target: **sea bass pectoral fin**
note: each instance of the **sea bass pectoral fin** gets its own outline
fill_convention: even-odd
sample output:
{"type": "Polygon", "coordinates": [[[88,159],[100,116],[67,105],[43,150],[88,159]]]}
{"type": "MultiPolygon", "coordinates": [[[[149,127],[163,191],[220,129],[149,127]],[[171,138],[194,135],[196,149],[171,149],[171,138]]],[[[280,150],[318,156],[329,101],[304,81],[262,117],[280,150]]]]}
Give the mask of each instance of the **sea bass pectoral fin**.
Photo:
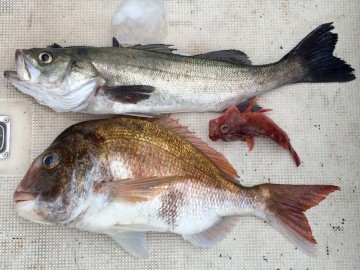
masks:
{"type": "Polygon", "coordinates": [[[144,232],[134,231],[128,231],[130,232],[122,231],[118,231],[114,230],[106,233],[112,238],[112,239],[126,251],[130,254],[137,257],[142,257],[147,258],[148,256],[148,250],[146,240],[146,236],[144,232]]]}
{"type": "Polygon", "coordinates": [[[250,110],[251,112],[262,111],[263,109],[262,107],[255,102],[253,102],[254,99],[254,101],[256,100],[256,96],[255,98],[251,98],[247,100],[236,105],[237,109],[241,112],[249,111],[250,110]]]}
{"type": "Polygon", "coordinates": [[[105,87],[105,88],[104,92],[107,97],[114,101],[126,103],[133,103],[135,104],[144,100],[146,100],[150,98],[151,93],[155,91],[155,87],[147,85],[123,85],[125,86],[121,86],[105,87]]]}
{"type": "Polygon", "coordinates": [[[219,222],[208,229],[202,232],[196,234],[188,235],[182,235],[183,238],[193,244],[194,246],[204,248],[209,248],[215,245],[221,241],[230,233],[232,229],[236,224],[238,218],[235,216],[229,216],[221,219],[219,222]]]}
{"type": "Polygon", "coordinates": [[[304,212],[324,200],[328,194],[340,189],[339,187],[330,185],[291,185],[269,184],[264,184],[253,187],[263,196],[265,203],[265,208],[255,214],[264,220],[281,233],[291,242],[304,251],[307,255],[312,255],[315,250],[316,241],[313,235],[309,224],[304,212]]]}
{"type": "Polygon", "coordinates": [[[212,60],[221,61],[230,63],[238,65],[251,65],[251,61],[249,60],[247,55],[243,52],[238,50],[218,50],[220,51],[215,51],[202,54],[194,55],[194,57],[212,60]]]}
{"type": "Polygon", "coordinates": [[[165,116],[158,119],[154,120],[154,123],[160,126],[177,134],[188,141],[195,147],[205,154],[209,159],[213,161],[218,168],[232,181],[235,183],[238,183],[238,181],[234,179],[238,177],[238,176],[236,171],[223,155],[210,147],[204,142],[200,139],[194,136],[192,132],[188,131],[187,127],[180,125],[177,120],[175,120],[167,116],[165,116]]]}

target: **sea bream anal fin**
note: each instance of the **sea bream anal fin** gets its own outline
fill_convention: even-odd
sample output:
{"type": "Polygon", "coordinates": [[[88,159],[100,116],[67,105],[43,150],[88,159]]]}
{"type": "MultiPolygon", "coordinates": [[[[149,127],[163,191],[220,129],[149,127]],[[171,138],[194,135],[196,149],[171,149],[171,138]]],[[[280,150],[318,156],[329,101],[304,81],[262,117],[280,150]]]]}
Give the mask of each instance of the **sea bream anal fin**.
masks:
{"type": "Polygon", "coordinates": [[[194,136],[194,134],[187,129],[187,127],[180,125],[178,121],[173,119],[168,116],[164,116],[154,120],[154,123],[160,126],[177,134],[181,137],[185,139],[202,152],[212,161],[214,162],[217,167],[222,171],[224,175],[228,177],[233,182],[238,184],[238,180],[234,179],[238,177],[236,170],[233,167],[223,155],[210,147],[204,142],[200,139],[194,136]]]}
{"type": "Polygon", "coordinates": [[[219,242],[223,240],[231,231],[232,229],[236,224],[238,217],[234,216],[229,216],[223,218],[217,223],[208,229],[202,232],[196,234],[190,235],[182,235],[184,239],[188,241],[194,245],[194,246],[204,248],[209,248],[215,245],[219,242]]]}
{"type": "Polygon", "coordinates": [[[115,86],[109,87],[105,86],[104,88],[104,92],[106,96],[110,98],[111,100],[124,103],[133,103],[135,104],[142,101],[149,99],[151,95],[155,90],[155,87],[148,85],[124,85],[120,86],[115,86]]]}
{"type": "Polygon", "coordinates": [[[149,200],[159,195],[173,186],[178,182],[184,182],[192,178],[189,176],[164,176],[160,177],[150,177],[142,178],[122,179],[109,182],[102,184],[100,188],[98,188],[96,192],[108,194],[110,200],[119,201],[124,201],[130,203],[136,203],[149,200]]]}
{"type": "Polygon", "coordinates": [[[227,62],[238,65],[251,65],[251,61],[249,60],[247,55],[243,52],[238,50],[218,50],[220,51],[215,51],[202,54],[194,55],[194,57],[212,60],[222,61],[227,62]]]}
{"type": "Polygon", "coordinates": [[[108,232],[105,233],[108,235],[119,245],[126,251],[132,255],[138,257],[148,257],[148,251],[145,232],[135,231],[122,231],[112,230],[108,232]]]}

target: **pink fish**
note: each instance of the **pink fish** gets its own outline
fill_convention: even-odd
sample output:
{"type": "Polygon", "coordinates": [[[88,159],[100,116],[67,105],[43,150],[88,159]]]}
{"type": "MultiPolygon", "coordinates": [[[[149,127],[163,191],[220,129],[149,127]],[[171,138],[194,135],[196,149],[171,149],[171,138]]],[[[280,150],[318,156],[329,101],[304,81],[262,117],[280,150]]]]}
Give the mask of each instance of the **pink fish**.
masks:
{"type": "Polygon", "coordinates": [[[270,138],[283,148],[289,150],[296,165],[298,167],[301,163],[300,159],[290,143],[290,140],[286,133],[267,116],[263,113],[272,110],[270,109],[261,109],[254,112],[252,109],[255,103],[255,97],[244,112],[240,112],[236,106],[229,107],[219,118],[211,120],[209,123],[209,138],[214,141],[221,139],[224,141],[234,141],[239,140],[246,141],[251,152],[254,146],[254,137],[257,136],[270,138]]]}

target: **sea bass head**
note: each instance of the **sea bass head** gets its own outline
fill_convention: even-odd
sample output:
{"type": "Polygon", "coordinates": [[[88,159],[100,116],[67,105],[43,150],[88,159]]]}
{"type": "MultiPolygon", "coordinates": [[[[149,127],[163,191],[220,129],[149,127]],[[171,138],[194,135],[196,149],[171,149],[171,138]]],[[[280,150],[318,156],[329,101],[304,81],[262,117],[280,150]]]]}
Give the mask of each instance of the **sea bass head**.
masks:
{"type": "Polygon", "coordinates": [[[246,124],[246,118],[242,117],[242,113],[238,110],[236,106],[232,106],[226,110],[221,116],[215,119],[210,120],[209,125],[209,138],[214,141],[221,139],[224,141],[231,141],[238,140],[238,136],[236,136],[236,132],[239,130],[239,126],[246,124]]]}
{"type": "Polygon", "coordinates": [[[32,96],[40,103],[49,106],[56,111],[77,111],[84,107],[95,92],[98,86],[99,80],[96,76],[96,71],[92,64],[83,57],[80,57],[82,51],[81,48],[71,49],[73,48],[35,48],[27,50],[17,49],[15,55],[15,62],[17,67],[17,71],[5,71],[4,76],[17,88],[24,93],[32,96]]]}
{"type": "Polygon", "coordinates": [[[83,135],[70,127],[65,131],[41,154],[35,159],[23,179],[18,186],[14,194],[14,199],[18,214],[24,218],[34,222],[47,224],[52,223],[60,223],[64,224],[69,222],[76,218],[84,208],[84,203],[89,194],[90,188],[92,184],[89,179],[89,175],[95,172],[98,168],[97,163],[94,158],[89,152],[87,143],[83,139],[83,135]]]}

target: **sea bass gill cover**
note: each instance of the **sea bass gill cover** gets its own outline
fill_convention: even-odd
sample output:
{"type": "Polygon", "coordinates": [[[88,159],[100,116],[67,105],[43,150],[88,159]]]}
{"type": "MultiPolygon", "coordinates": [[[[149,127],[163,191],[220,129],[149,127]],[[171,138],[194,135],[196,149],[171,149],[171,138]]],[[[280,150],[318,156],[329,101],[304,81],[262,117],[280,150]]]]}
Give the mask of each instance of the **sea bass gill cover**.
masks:
{"type": "Polygon", "coordinates": [[[337,41],[337,34],[330,32],[334,28],[330,22],[318,27],[302,40],[296,47],[277,62],[265,65],[252,65],[248,58],[243,52],[235,50],[216,51],[194,56],[184,56],[172,54],[168,46],[159,44],[120,48],[107,47],[103,48],[93,47],[39,48],[16,51],[16,59],[17,71],[5,71],[4,75],[19,90],[34,97],[38,102],[60,112],[71,111],[98,114],[158,115],[166,113],[189,112],[222,111],[232,105],[236,105],[252,97],[288,84],[304,82],[345,82],[355,79],[352,68],[342,60],[332,55],[337,41]]]}
{"type": "Polygon", "coordinates": [[[259,217],[280,232],[289,240],[308,254],[313,254],[316,242],[304,212],[324,200],[327,195],[340,188],[329,185],[300,185],[262,184],[250,187],[239,185],[237,173],[224,156],[212,149],[169,117],[145,119],[124,116],[106,120],[94,120],[73,125],[60,134],[48,148],[36,158],[14,193],[17,213],[24,218],[34,222],[46,224],[62,224],[69,227],[108,235],[132,255],[147,257],[147,252],[145,231],[171,232],[178,234],[198,247],[208,248],[225,238],[241,215],[251,215],[259,217]]]}

